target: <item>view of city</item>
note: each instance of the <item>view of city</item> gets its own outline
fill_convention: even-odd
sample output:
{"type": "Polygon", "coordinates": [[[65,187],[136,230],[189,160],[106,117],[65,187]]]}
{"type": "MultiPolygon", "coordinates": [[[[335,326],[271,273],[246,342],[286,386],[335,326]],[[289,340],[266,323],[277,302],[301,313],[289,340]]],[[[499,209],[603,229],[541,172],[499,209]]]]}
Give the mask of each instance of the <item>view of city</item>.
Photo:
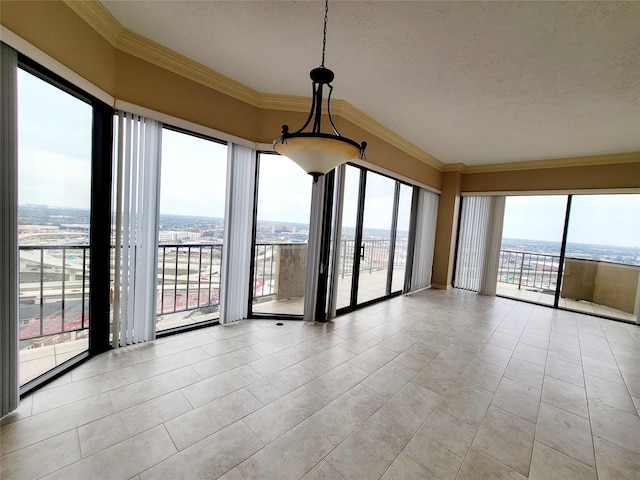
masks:
{"type": "MultiPolygon", "coordinates": [[[[30,349],[86,338],[89,318],[89,214],[88,210],[37,205],[20,205],[19,212],[20,283],[20,328],[21,348],[30,349]]],[[[159,233],[157,326],[159,330],[176,326],[175,314],[182,312],[179,322],[192,315],[191,323],[203,318],[217,318],[220,278],[220,261],[222,256],[224,225],[223,219],[197,216],[161,215],[159,233]]],[[[560,248],[560,242],[504,238],[502,244],[498,282],[550,294],[556,288],[560,248]]],[[[308,225],[297,223],[261,221],[257,223],[254,274],[254,303],[279,299],[276,279],[281,245],[307,243],[308,225]]],[[[568,243],[566,259],[581,259],[630,266],[640,266],[640,248],[568,243]]],[[[388,267],[390,237],[388,229],[365,229],[362,240],[366,247],[360,271],[383,273],[388,267]]],[[[339,275],[350,275],[352,270],[355,228],[344,227],[339,275]]],[[[398,232],[394,267],[403,269],[406,261],[408,232],[398,232]]]]}
{"type": "MultiPolygon", "coordinates": [[[[636,265],[640,266],[640,248],[601,245],[579,244],[567,242],[566,256],[579,259],[594,260],[630,265],[636,265]]],[[[548,255],[560,255],[561,244],[558,242],[503,238],[502,243],[501,250],[543,254],[548,255]]]]}

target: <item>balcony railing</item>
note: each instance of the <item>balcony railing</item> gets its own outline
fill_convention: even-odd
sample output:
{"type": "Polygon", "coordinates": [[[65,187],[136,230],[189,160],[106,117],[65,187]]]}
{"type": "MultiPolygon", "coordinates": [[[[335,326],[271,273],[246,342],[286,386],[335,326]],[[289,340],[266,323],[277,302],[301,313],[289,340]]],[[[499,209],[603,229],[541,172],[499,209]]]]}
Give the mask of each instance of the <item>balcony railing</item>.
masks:
{"type": "Polygon", "coordinates": [[[89,246],[19,246],[20,257],[19,320],[19,339],[26,340],[57,335],[62,337],[50,339],[51,344],[64,340],[64,335],[88,328],[89,286],[89,246]]]}
{"type": "Polygon", "coordinates": [[[158,295],[156,309],[157,315],[193,310],[209,307],[218,311],[219,303],[220,271],[222,244],[199,244],[195,245],[167,244],[158,246],[158,295]]]}
{"type": "MultiPolygon", "coordinates": [[[[20,340],[29,340],[56,335],[61,335],[88,329],[89,319],[89,245],[76,246],[20,246],[20,340]]],[[[157,303],[156,314],[163,315],[207,308],[217,312],[219,305],[220,271],[222,244],[165,244],[158,247],[157,303]]],[[[306,244],[270,244],[260,243],[255,246],[253,299],[277,295],[275,278],[282,247],[297,247],[300,251],[295,255],[305,255],[304,263],[292,263],[294,269],[306,268],[306,244]]],[[[388,268],[389,240],[365,240],[359,272],[373,272],[388,268]]],[[[352,274],[353,266],[354,240],[344,240],[341,245],[340,274],[344,277],[352,274]]],[[[406,242],[397,242],[395,264],[402,267],[406,258],[406,242]]]]}
{"type": "MultiPolygon", "coordinates": [[[[388,267],[390,240],[364,240],[361,247],[359,254],[361,258],[359,269],[360,272],[371,272],[385,269],[388,267]]],[[[343,240],[341,243],[340,274],[343,279],[346,276],[352,275],[353,267],[355,244],[355,240],[343,240]]],[[[400,261],[404,262],[406,258],[406,244],[405,246],[405,255],[397,255],[394,264],[400,261]]],[[[395,247],[399,249],[402,245],[398,242],[395,247]]]]}
{"type": "Polygon", "coordinates": [[[254,253],[254,274],[253,278],[254,284],[253,298],[257,299],[275,295],[275,277],[276,257],[279,247],[283,245],[292,245],[290,244],[272,244],[256,243],[254,253]]]}
{"type": "MultiPolygon", "coordinates": [[[[255,301],[268,297],[282,297],[278,287],[289,292],[296,291],[301,294],[300,290],[292,287],[290,283],[305,281],[300,276],[302,270],[306,269],[306,250],[293,254],[290,249],[298,247],[306,248],[306,244],[279,243],[267,244],[261,243],[255,245],[254,278],[254,290],[253,297],[255,301]],[[285,274],[280,274],[282,262],[290,264],[285,274]],[[296,262],[291,255],[300,257],[296,262]],[[283,282],[288,284],[283,288],[283,282]]],[[[388,268],[390,240],[364,240],[360,253],[361,257],[359,268],[360,273],[371,273],[388,268]]],[[[355,246],[355,240],[341,240],[340,257],[338,262],[339,274],[342,278],[353,275],[353,269],[355,246]]],[[[394,268],[402,268],[406,265],[407,247],[407,239],[396,241],[396,253],[394,257],[394,268]]]]}
{"type": "Polygon", "coordinates": [[[524,287],[555,291],[557,280],[557,275],[561,256],[532,253],[501,250],[500,255],[498,282],[513,284],[518,285],[519,289],[524,287]]]}

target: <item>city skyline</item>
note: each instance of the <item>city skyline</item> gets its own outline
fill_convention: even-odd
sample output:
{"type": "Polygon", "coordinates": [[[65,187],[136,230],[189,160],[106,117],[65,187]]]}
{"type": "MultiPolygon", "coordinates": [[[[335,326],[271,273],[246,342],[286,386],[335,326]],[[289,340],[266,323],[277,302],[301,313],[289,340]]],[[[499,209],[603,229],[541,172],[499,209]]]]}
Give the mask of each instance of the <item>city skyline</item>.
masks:
{"type": "MultiPolygon", "coordinates": [[[[176,218],[181,219],[200,222],[204,224],[214,224],[219,226],[223,226],[224,218],[196,215],[185,215],[160,213],[160,227],[163,228],[163,221],[169,223],[169,221],[176,218]]],[[[70,207],[66,208],[57,207],[49,205],[19,205],[19,208],[24,209],[42,208],[48,210],[63,210],[81,212],[88,221],[89,216],[89,209],[75,208],[70,207]]],[[[291,222],[283,220],[258,219],[258,224],[284,225],[308,228],[308,222],[291,222]]],[[[596,243],[568,241],[568,245],[588,245],[596,247],[616,247],[636,249],[640,251],[640,246],[629,246],[609,244],[604,243],[600,244],[596,243]]],[[[503,233],[502,241],[514,240],[527,242],[545,242],[551,244],[560,244],[560,239],[554,240],[542,240],[531,238],[508,237],[503,233]]],[[[371,228],[367,230],[390,232],[389,228],[371,228]]],[[[31,223],[21,223],[22,219],[19,217],[19,225],[34,225],[31,223]]],[[[59,222],[64,225],[75,222],[59,222]]],[[[403,233],[408,233],[403,229],[398,230],[403,233]]],[[[355,227],[346,226],[347,230],[355,227]]],[[[56,216],[62,212],[56,212],[56,216]]],[[[184,228],[190,228],[185,225],[184,228]]]]}

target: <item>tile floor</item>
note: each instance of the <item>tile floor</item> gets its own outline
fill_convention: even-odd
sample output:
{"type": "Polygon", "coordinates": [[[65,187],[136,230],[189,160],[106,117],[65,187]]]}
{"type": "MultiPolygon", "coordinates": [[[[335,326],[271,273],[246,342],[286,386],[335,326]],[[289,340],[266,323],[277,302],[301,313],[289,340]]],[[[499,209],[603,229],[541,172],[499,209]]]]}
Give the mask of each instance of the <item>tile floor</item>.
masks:
{"type": "Polygon", "coordinates": [[[90,360],[22,401],[21,408],[1,421],[1,478],[6,479],[176,479],[223,478],[227,480],[270,479],[484,479],[640,479],[640,327],[458,290],[426,290],[413,295],[391,299],[324,324],[310,325],[302,322],[246,321],[204,329],[110,352],[90,360]]]}

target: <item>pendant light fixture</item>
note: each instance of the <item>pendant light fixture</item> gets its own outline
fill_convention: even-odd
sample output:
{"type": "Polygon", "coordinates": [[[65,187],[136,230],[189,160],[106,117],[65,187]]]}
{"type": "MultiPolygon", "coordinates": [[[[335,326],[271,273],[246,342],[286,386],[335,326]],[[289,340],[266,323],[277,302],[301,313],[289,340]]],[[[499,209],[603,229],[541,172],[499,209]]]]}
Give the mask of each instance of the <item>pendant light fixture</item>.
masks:
{"type": "Polygon", "coordinates": [[[333,89],[331,83],[334,78],[334,73],[324,66],[326,42],[328,11],[328,0],[325,0],[325,8],[322,55],[322,62],[320,66],[311,70],[310,75],[313,87],[313,92],[311,110],[305,124],[298,130],[291,133],[288,125],[282,125],[282,134],[273,141],[275,151],[293,160],[317,181],[318,177],[327,173],[339,165],[348,161],[359,158],[364,160],[367,143],[363,141],[361,144],[339,134],[331,116],[330,102],[333,89]],[[325,84],[328,88],[327,107],[328,119],[334,133],[325,133],[321,132],[323,91],[325,84]],[[312,124],[310,131],[304,130],[312,124]]]}

